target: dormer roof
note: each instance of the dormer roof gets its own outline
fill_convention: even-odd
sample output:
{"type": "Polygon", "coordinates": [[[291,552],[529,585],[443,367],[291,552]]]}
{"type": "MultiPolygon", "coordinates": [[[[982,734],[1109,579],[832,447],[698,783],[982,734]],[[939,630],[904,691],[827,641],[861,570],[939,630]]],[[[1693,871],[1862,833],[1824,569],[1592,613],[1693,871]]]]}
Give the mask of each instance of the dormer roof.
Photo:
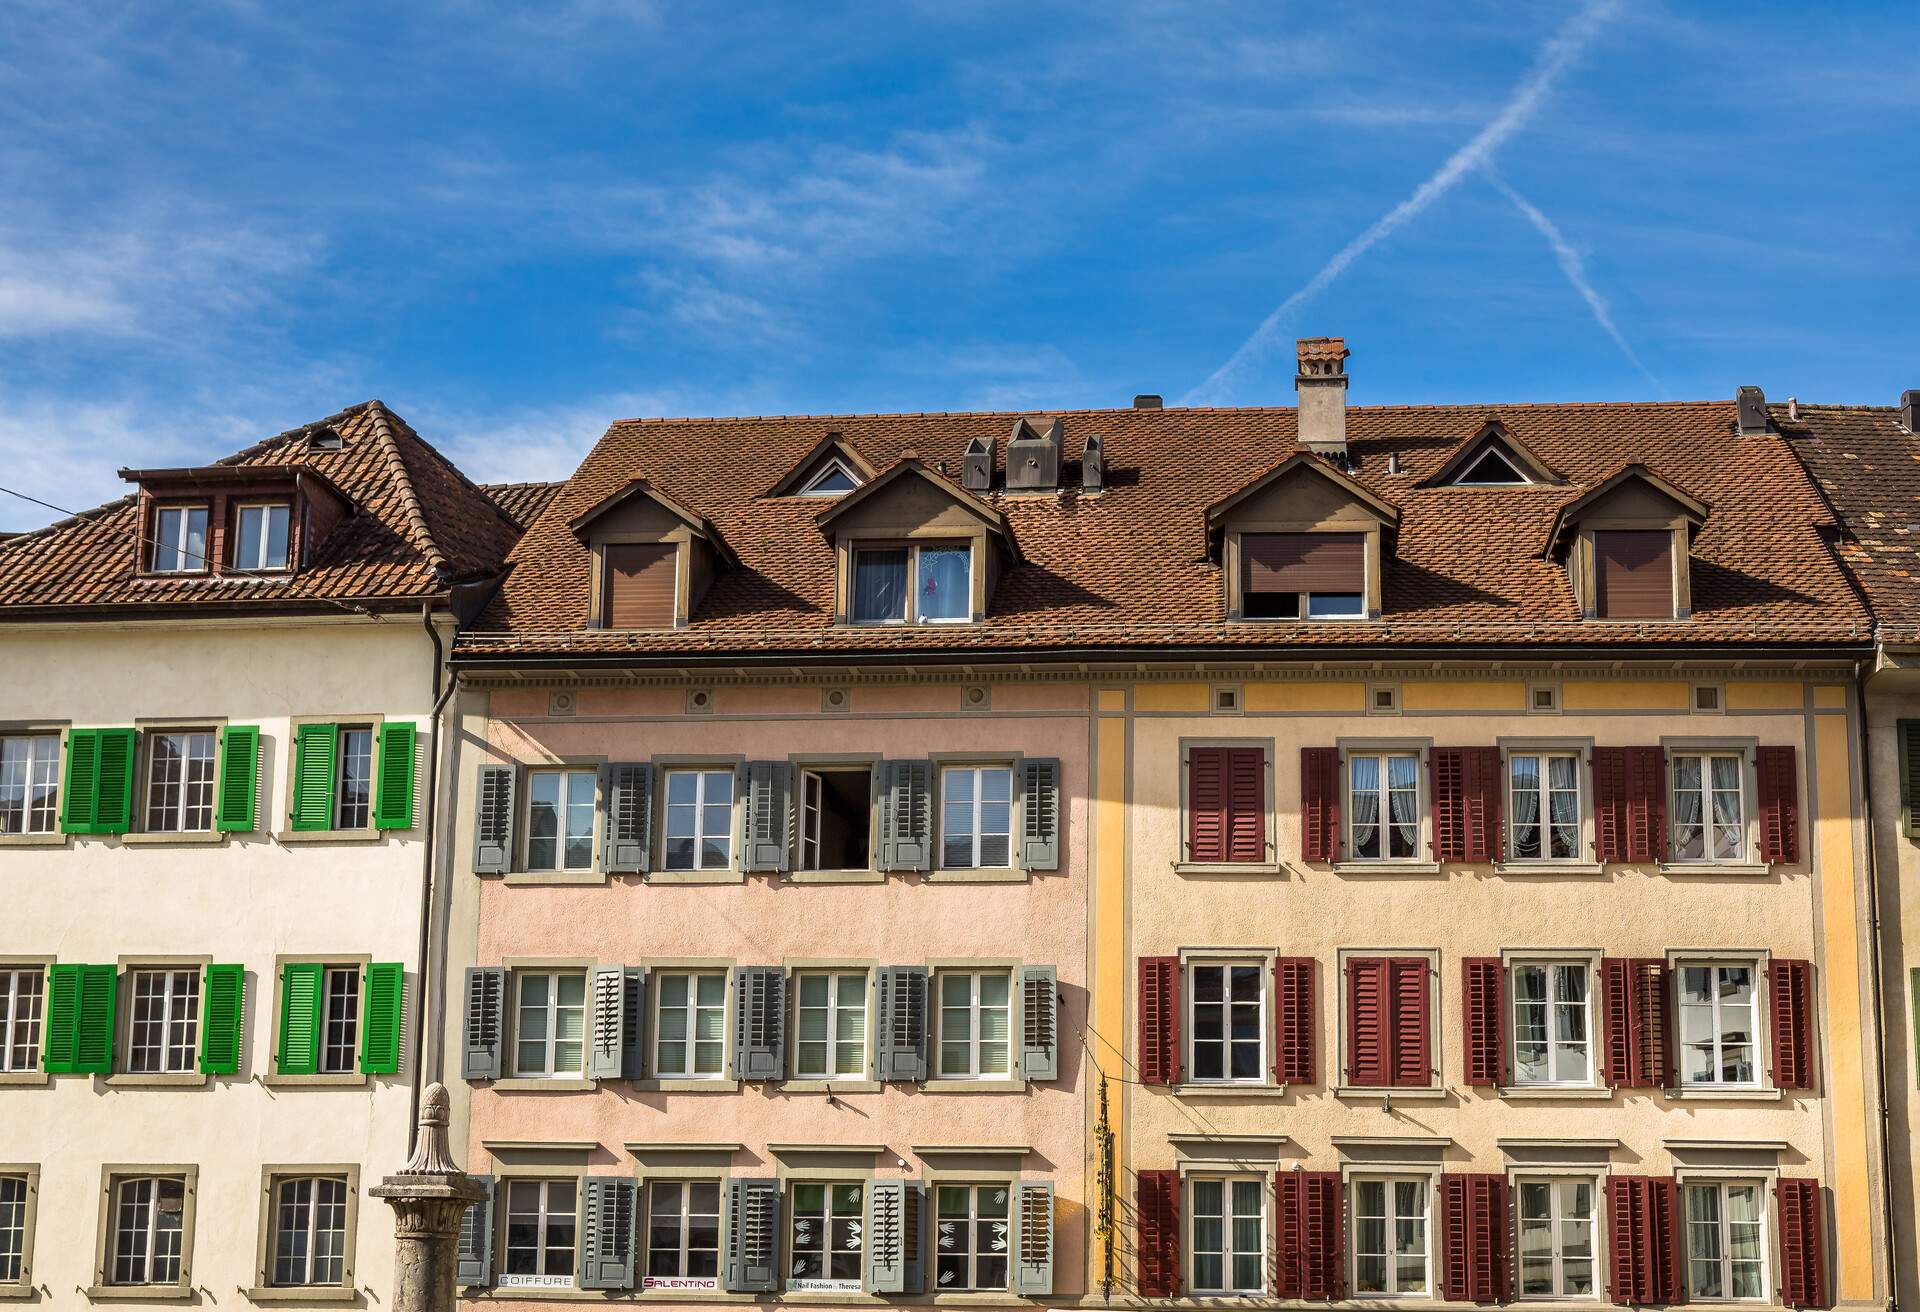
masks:
{"type": "Polygon", "coordinates": [[[1398,525],[1400,509],[1347,474],[1323,457],[1307,451],[1297,451],[1277,466],[1227,497],[1206,508],[1206,524],[1210,533],[1222,525],[1237,507],[1264,490],[1299,470],[1326,479],[1355,503],[1369,511],[1387,527],[1398,525]]]}
{"type": "Polygon", "coordinates": [[[889,494],[888,490],[905,480],[920,480],[930,485],[955,504],[981,520],[991,531],[1005,539],[1010,548],[1014,544],[1005,514],[999,510],[923,464],[916,453],[909,453],[884,473],[822,510],[815,518],[817,525],[831,539],[835,523],[859,506],[889,494]]]}
{"type": "Polygon", "coordinates": [[[712,521],[678,502],[644,479],[636,478],[570,519],[567,526],[583,544],[591,539],[593,526],[616,509],[637,499],[650,501],[684,524],[694,535],[706,541],[724,557],[737,563],[737,559],[726,545],[712,521]]]}
{"type": "Polygon", "coordinates": [[[801,495],[828,465],[837,462],[852,474],[856,484],[864,485],[875,477],[874,467],[838,432],[828,432],[766,495],[772,497],[801,495]]]}
{"type": "Polygon", "coordinates": [[[1509,432],[1498,419],[1490,419],[1457,449],[1433,474],[1419,484],[1422,488],[1455,485],[1484,486],[1510,486],[1514,484],[1475,482],[1471,476],[1491,453],[1517,472],[1526,483],[1553,485],[1564,484],[1566,480],[1548,466],[1509,432]]]}
{"type": "Polygon", "coordinates": [[[1555,559],[1564,549],[1566,539],[1582,519],[1631,484],[1645,486],[1672,503],[1688,521],[1690,537],[1696,534],[1706,521],[1710,509],[1708,505],[1641,464],[1634,463],[1621,468],[1587,491],[1574,497],[1558,508],[1549,529],[1543,555],[1555,559]]]}

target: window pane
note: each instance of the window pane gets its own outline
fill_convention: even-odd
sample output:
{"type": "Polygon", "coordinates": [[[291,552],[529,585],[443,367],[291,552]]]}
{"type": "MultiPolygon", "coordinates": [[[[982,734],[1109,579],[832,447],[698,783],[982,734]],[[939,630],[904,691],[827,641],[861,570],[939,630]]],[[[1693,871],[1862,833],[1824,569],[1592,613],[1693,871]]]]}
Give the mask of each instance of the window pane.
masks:
{"type": "Polygon", "coordinates": [[[923,620],[963,620],[971,617],[971,599],[969,573],[970,547],[922,547],[918,555],[918,617],[923,620]]]}
{"type": "Polygon", "coordinates": [[[873,623],[905,620],[908,550],[900,549],[865,550],[855,552],[853,614],[854,622],[873,623]]]}

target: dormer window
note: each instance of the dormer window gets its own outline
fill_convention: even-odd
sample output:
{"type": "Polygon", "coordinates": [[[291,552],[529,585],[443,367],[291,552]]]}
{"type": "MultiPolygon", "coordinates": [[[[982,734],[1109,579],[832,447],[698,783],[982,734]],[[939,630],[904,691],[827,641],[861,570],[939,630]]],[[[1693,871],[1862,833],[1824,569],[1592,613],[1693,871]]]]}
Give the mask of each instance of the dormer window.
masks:
{"type": "Polygon", "coordinates": [[[1499,420],[1489,420],[1470,438],[1461,444],[1420,487],[1517,487],[1560,484],[1565,481],[1523,444],[1499,420]]]}
{"type": "Polygon", "coordinates": [[[254,571],[276,571],[288,568],[290,507],[287,503],[241,504],[236,511],[234,569],[254,571]]]}
{"type": "Polygon", "coordinates": [[[1319,455],[1297,454],[1207,511],[1208,548],[1221,561],[1225,611],[1229,621],[1363,621],[1380,617],[1383,605],[1383,563],[1390,555],[1389,539],[1399,520],[1399,510],[1319,455]]]}
{"type": "Polygon", "coordinates": [[[800,495],[806,496],[829,497],[842,495],[859,487],[859,480],[840,460],[830,460],[801,490],[800,495]]]}
{"type": "Polygon", "coordinates": [[[207,538],[209,511],[206,505],[160,507],[154,514],[154,536],[151,546],[150,569],[157,573],[198,573],[208,571],[207,538]]]}
{"type": "Polygon", "coordinates": [[[1246,533],[1240,537],[1240,554],[1243,565],[1242,612],[1247,619],[1358,619],[1366,616],[1366,535],[1359,533],[1246,533]]]}
{"type": "Polygon", "coordinates": [[[1583,617],[1596,620],[1631,621],[1687,619],[1691,613],[1690,544],[1709,514],[1708,506],[1641,465],[1630,465],[1565,505],[1557,513],[1547,539],[1546,557],[1564,561],[1583,617]]]}
{"type": "Polygon", "coordinates": [[[620,488],[570,522],[570,528],[591,553],[587,626],[602,629],[671,629],[686,625],[718,572],[738,563],[712,523],[638,478],[620,488]]]}
{"type": "Polygon", "coordinates": [[[1488,449],[1474,464],[1458,477],[1456,481],[1459,485],[1482,486],[1499,486],[1526,485],[1532,481],[1523,474],[1497,449],[1488,449]]]}
{"type": "Polygon", "coordinates": [[[1598,530],[1593,533],[1595,564],[1595,616],[1609,619],[1669,619],[1674,617],[1673,534],[1668,530],[1598,530]]]}
{"type": "Polygon", "coordinates": [[[852,619],[855,624],[926,624],[967,622],[971,617],[971,548],[970,544],[915,543],[891,547],[863,547],[855,550],[852,619]]]}

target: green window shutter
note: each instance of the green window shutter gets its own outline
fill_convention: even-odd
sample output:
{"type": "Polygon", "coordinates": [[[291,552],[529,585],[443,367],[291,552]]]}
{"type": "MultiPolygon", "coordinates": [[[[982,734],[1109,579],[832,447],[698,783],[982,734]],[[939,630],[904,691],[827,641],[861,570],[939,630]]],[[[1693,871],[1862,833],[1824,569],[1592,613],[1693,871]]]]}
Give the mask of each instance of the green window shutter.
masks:
{"type": "Polygon", "coordinates": [[[1902,720],[1897,723],[1898,753],[1902,830],[1907,837],[1920,837],[1920,720],[1902,720]]]}
{"type": "Polygon", "coordinates": [[[282,968],[280,1025],[277,1058],[277,1072],[284,1075],[308,1075],[317,1073],[322,1019],[324,966],[318,963],[288,963],[282,968]]]}
{"type": "Polygon", "coordinates": [[[260,731],[258,727],[229,725],[222,729],[219,783],[217,798],[215,829],[225,832],[253,832],[256,828],[256,806],[260,731]]]}
{"type": "Polygon", "coordinates": [[[205,969],[202,1003],[200,1067],[203,1073],[230,1075],[238,1073],[240,1058],[240,1040],[244,994],[244,967],[236,964],[209,964],[205,969]]]}
{"type": "Polygon", "coordinates": [[[338,726],[330,724],[301,724],[296,731],[294,755],[294,788],[289,828],[295,831],[329,830],[334,827],[338,726]]]}
{"type": "Polygon", "coordinates": [[[98,729],[98,770],[95,797],[95,832],[121,834],[130,830],[137,743],[137,733],[133,728],[98,729]]]}
{"type": "Polygon", "coordinates": [[[417,726],[410,722],[385,722],[380,727],[374,826],[378,829],[404,830],[413,827],[414,787],[417,726]]]}
{"type": "Polygon", "coordinates": [[[67,736],[66,772],[62,798],[64,831],[71,833],[93,833],[96,804],[98,763],[98,729],[70,729],[67,736]]]}
{"type": "Polygon", "coordinates": [[[111,1074],[117,969],[110,965],[53,964],[49,971],[49,994],[43,1051],[44,1067],[49,1073],[76,1073],[111,1074]]]}
{"type": "Polygon", "coordinates": [[[399,1069],[404,983],[404,966],[399,963],[374,963],[367,966],[364,989],[361,1064],[363,1072],[370,1074],[396,1074],[399,1069]]]}

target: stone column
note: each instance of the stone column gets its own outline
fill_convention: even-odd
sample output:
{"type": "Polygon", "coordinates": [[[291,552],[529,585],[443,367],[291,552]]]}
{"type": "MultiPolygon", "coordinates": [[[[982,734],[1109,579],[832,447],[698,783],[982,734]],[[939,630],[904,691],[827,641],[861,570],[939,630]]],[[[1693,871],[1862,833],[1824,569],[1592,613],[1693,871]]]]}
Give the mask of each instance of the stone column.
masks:
{"type": "Polygon", "coordinates": [[[485,1186],[464,1173],[452,1159],[448,1139],[449,1105],[446,1087],[436,1082],[425,1089],[413,1153],[401,1171],[368,1190],[371,1196],[384,1199],[395,1211],[396,1262],[393,1312],[454,1312],[457,1298],[456,1279],[457,1241],[462,1218],[468,1207],[485,1198],[485,1186]]]}

